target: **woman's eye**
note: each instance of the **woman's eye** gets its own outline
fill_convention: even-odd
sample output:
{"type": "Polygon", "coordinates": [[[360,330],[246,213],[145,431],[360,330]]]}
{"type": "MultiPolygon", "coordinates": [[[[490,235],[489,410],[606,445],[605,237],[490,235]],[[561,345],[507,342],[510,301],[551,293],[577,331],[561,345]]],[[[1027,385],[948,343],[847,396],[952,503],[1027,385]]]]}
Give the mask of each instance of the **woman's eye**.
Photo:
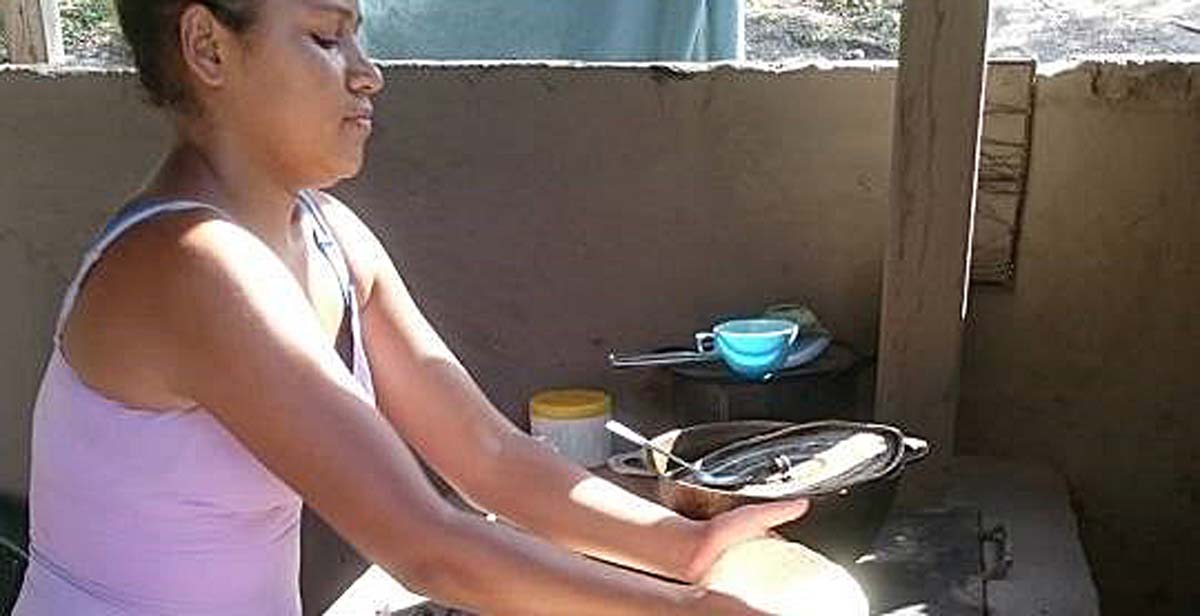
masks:
{"type": "Polygon", "coordinates": [[[311,35],[314,42],[320,47],[324,49],[331,49],[337,47],[339,42],[337,38],[330,38],[315,34],[311,35]]]}

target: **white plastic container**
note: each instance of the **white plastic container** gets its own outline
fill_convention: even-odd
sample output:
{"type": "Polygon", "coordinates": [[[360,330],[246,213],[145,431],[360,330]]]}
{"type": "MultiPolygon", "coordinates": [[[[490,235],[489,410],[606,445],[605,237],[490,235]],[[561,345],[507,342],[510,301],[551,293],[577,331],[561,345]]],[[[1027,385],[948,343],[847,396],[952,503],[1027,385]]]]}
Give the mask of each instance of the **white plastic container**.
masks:
{"type": "Polygon", "coordinates": [[[529,412],[531,433],[546,440],[561,454],[586,467],[604,465],[611,452],[611,443],[609,435],[604,426],[611,417],[612,399],[605,391],[591,389],[557,389],[538,392],[529,401],[529,412]]]}

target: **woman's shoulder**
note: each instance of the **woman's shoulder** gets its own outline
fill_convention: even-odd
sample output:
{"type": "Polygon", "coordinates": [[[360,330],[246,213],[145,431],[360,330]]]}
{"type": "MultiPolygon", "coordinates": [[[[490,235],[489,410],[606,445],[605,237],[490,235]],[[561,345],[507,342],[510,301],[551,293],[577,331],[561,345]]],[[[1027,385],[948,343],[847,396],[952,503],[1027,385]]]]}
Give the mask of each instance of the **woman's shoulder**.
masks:
{"type": "Polygon", "coordinates": [[[248,233],[222,217],[218,211],[202,208],[184,208],[161,213],[132,224],[127,220],[109,231],[88,271],[83,271],[73,306],[66,306],[60,343],[74,370],[91,386],[132,405],[149,408],[186,406],[189,402],[172,393],[163,374],[158,370],[172,331],[182,323],[195,322],[195,314],[188,314],[202,305],[196,298],[214,294],[233,295],[229,291],[238,287],[233,281],[252,277],[247,272],[260,259],[247,257],[267,248],[257,248],[248,233]]]}
{"type": "Polygon", "coordinates": [[[109,232],[119,232],[103,249],[103,258],[98,260],[91,278],[102,277],[102,272],[110,272],[115,283],[135,283],[135,289],[163,288],[165,284],[146,286],[148,277],[166,284],[176,277],[189,278],[195,268],[210,268],[218,264],[234,268],[243,262],[236,256],[261,244],[250,232],[240,227],[214,207],[196,206],[154,211],[140,220],[135,216],[124,220],[109,232]]]}
{"type": "Polygon", "coordinates": [[[191,279],[192,270],[199,267],[211,267],[220,261],[232,266],[238,261],[226,257],[230,251],[243,250],[250,238],[238,237],[249,234],[235,225],[216,208],[199,206],[168,208],[125,208],[110,220],[84,261],[78,282],[80,295],[101,295],[110,299],[130,298],[135,301],[145,301],[160,292],[170,290],[172,281],[177,278],[191,279]]]}

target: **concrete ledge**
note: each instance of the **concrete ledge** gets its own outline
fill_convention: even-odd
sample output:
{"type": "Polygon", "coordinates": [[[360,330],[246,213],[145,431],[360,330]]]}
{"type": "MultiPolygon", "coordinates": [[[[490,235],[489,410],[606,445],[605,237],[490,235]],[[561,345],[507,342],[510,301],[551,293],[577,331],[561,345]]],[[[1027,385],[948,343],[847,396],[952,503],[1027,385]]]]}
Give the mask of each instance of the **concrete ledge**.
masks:
{"type": "Polygon", "coordinates": [[[985,582],[987,613],[994,616],[1039,616],[1044,615],[1099,616],[1098,596],[1080,540],[1075,516],[1069,502],[1066,481],[1048,467],[984,457],[959,457],[952,466],[951,490],[947,496],[948,505],[977,507],[982,513],[984,529],[1001,524],[1006,528],[1013,562],[1005,577],[985,582]]]}

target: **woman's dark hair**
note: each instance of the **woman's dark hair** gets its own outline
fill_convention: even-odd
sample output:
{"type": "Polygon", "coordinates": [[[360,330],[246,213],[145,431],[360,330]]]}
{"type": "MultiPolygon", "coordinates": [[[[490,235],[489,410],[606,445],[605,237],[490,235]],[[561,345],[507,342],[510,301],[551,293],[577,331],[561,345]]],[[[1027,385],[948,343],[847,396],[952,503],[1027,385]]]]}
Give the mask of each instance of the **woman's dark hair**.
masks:
{"type": "Polygon", "coordinates": [[[257,0],[116,0],[116,6],[122,31],[133,53],[140,80],[148,93],[150,101],[155,106],[183,109],[189,102],[189,94],[181,75],[182,65],[179,35],[179,20],[184,8],[194,3],[206,6],[222,24],[240,34],[252,26],[257,15],[257,0]]]}

